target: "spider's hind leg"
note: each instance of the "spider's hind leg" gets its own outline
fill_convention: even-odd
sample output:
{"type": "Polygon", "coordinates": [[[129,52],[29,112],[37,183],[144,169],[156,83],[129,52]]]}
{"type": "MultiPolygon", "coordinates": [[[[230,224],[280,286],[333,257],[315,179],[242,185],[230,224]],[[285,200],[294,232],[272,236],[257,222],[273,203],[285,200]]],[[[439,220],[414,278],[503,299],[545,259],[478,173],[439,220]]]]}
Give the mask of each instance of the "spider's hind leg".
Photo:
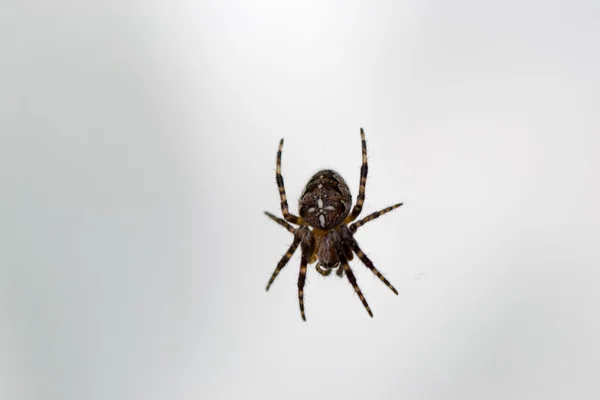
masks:
{"type": "Polygon", "coordinates": [[[278,263],[266,287],[266,291],[268,291],[270,287],[280,272],[285,266],[289,261],[300,243],[301,237],[301,233],[295,232],[294,239],[292,243],[286,252],[282,257],[278,263]]]}
{"type": "Polygon", "coordinates": [[[285,220],[294,224],[301,225],[306,225],[306,223],[299,217],[289,212],[284,182],[283,177],[281,171],[281,164],[282,150],[284,141],[285,140],[281,139],[278,150],[277,154],[276,171],[276,180],[279,191],[282,213],[285,220]]]}
{"type": "Polygon", "coordinates": [[[360,131],[361,136],[362,148],[362,163],[361,167],[360,176],[359,192],[357,196],[357,200],[350,214],[346,218],[344,222],[349,223],[355,220],[360,214],[362,210],[365,199],[365,191],[368,172],[367,150],[366,145],[366,141],[364,131],[362,127],[360,131]]]}

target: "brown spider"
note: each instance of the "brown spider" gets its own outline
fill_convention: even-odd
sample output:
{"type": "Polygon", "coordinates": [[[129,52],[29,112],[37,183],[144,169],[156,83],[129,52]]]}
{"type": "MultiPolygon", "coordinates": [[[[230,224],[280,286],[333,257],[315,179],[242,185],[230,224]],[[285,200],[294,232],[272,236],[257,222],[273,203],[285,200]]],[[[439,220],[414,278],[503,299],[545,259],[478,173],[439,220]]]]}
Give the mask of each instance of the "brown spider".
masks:
{"type": "Polygon", "coordinates": [[[301,261],[298,288],[299,305],[302,318],[306,322],[304,309],[303,292],[308,264],[316,262],[315,269],[324,276],[328,276],[337,267],[336,273],[340,278],[345,273],[371,318],[373,314],[357,283],[348,261],[353,260],[353,251],[364,264],[368,268],[398,296],[397,291],[375,267],[370,259],[363,252],[352,235],[363,225],[401,206],[402,202],[376,212],[348,226],[361,213],[365,197],[365,189],[368,170],[366,144],[364,132],[361,127],[362,151],[362,161],[359,191],[356,204],[350,213],[352,201],[349,187],[341,176],[332,170],[320,170],[307,183],[299,199],[299,217],[289,212],[284,183],[281,171],[281,162],[283,139],[281,139],[277,155],[276,180],[279,190],[283,220],[265,211],[266,215],[293,234],[294,238],[292,244],[277,265],[266,287],[267,292],[279,273],[288,262],[299,245],[301,246],[301,261]],[[287,223],[299,225],[298,229],[287,223]]]}

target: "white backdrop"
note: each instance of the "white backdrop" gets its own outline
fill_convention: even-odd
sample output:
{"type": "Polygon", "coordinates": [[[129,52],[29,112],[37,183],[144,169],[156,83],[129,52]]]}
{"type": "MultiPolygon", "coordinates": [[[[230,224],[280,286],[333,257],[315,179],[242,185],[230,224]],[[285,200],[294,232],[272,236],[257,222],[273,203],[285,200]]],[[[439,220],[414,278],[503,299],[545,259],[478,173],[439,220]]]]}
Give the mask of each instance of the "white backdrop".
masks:
{"type": "Polygon", "coordinates": [[[600,4],[594,1],[427,1],[378,2],[104,1],[3,2],[0,11],[0,399],[598,399],[600,272],[600,189],[600,94],[600,4]],[[397,297],[357,261],[351,265],[376,317],[370,319],[347,281],[318,275],[311,266],[305,291],[308,323],[301,320],[297,303],[297,254],[267,294],[263,288],[292,236],[262,215],[263,210],[280,213],[274,173],[277,141],[285,136],[283,169],[292,211],[307,179],[320,168],[334,168],[344,176],[356,196],[360,165],[360,126],[366,129],[370,166],[365,214],[402,200],[405,206],[359,230],[358,242],[400,293],[397,297]]]}

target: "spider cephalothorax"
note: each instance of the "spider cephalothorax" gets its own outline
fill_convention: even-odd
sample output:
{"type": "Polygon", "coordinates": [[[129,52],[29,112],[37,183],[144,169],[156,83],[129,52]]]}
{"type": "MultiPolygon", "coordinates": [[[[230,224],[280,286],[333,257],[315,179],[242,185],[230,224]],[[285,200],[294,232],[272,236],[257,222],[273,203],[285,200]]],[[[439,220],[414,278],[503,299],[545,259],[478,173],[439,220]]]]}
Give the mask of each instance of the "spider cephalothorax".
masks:
{"type": "Polygon", "coordinates": [[[375,267],[372,262],[362,251],[353,236],[357,229],[366,223],[388,212],[400,207],[402,202],[374,213],[348,226],[353,221],[360,215],[365,197],[365,189],[368,170],[366,144],[364,132],[361,127],[362,151],[362,162],[359,191],[355,207],[351,208],[352,201],[349,187],[341,176],[332,170],[322,170],[310,178],[299,199],[299,217],[289,213],[284,183],[281,173],[281,159],[283,143],[281,138],[277,155],[276,181],[279,188],[283,220],[265,211],[267,215],[294,235],[293,242],[286,253],[279,262],[265,289],[268,290],[280,271],[287,263],[297,248],[301,246],[301,262],[298,283],[298,292],[301,316],[306,321],[304,309],[303,292],[308,264],[316,263],[315,268],[321,274],[327,277],[335,268],[338,276],[346,275],[370,316],[374,316],[358,285],[348,262],[353,259],[353,253],[379,278],[397,295],[397,291],[375,267]],[[295,228],[290,223],[300,226],[295,228]]]}

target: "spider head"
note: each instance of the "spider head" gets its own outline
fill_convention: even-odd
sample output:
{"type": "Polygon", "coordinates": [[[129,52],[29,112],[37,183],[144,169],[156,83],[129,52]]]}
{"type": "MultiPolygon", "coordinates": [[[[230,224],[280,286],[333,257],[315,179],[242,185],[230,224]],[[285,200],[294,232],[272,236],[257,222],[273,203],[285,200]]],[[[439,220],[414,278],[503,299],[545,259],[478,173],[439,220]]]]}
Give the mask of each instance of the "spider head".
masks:
{"type": "Polygon", "coordinates": [[[337,253],[335,250],[335,246],[330,235],[331,234],[327,234],[317,241],[318,243],[316,252],[319,263],[324,269],[331,269],[336,268],[339,264],[339,258],[337,253]]]}
{"type": "Polygon", "coordinates": [[[332,170],[322,170],[313,175],[306,185],[300,197],[299,204],[299,212],[300,216],[314,227],[323,230],[329,230],[341,224],[350,211],[352,200],[348,186],[342,177],[332,170]]]}

